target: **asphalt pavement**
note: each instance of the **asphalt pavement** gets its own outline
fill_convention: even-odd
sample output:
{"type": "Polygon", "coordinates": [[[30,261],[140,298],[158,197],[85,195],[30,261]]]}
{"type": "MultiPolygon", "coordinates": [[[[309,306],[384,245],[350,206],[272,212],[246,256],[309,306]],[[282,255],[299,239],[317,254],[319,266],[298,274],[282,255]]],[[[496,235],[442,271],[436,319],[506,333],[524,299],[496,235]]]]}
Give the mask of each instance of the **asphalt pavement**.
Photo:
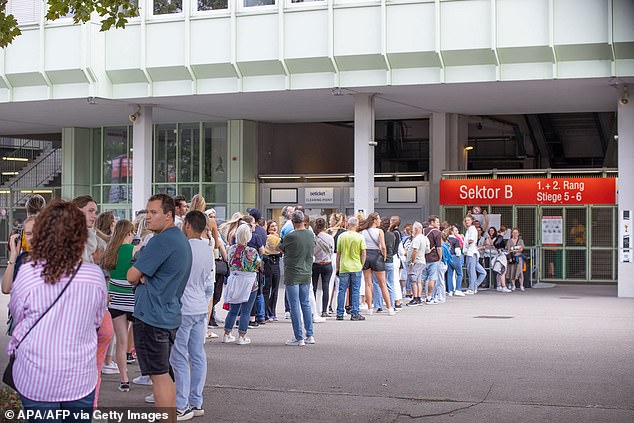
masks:
{"type": "MultiPolygon", "coordinates": [[[[337,321],[332,318],[315,326],[316,345],[289,347],[283,343],[292,336],[290,320],[283,320],[248,331],[252,345],[221,344],[218,339],[207,343],[208,372],[204,395],[205,416],[193,421],[226,422],[463,422],[634,422],[634,299],[616,299],[616,286],[560,285],[549,289],[534,289],[506,294],[493,291],[481,291],[475,296],[448,298],[448,303],[407,308],[392,317],[384,313],[368,316],[364,322],[337,321]]],[[[118,376],[103,377],[100,400],[102,406],[133,407],[144,406],[143,397],[152,391],[150,387],[134,385],[129,393],[118,392],[118,376]]],[[[138,375],[138,366],[130,364],[131,377],[138,375]]],[[[3,334],[0,345],[4,350],[8,338],[3,334]]],[[[6,309],[7,297],[1,296],[2,309],[6,309]]],[[[4,368],[6,355],[1,353],[4,368]]]]}

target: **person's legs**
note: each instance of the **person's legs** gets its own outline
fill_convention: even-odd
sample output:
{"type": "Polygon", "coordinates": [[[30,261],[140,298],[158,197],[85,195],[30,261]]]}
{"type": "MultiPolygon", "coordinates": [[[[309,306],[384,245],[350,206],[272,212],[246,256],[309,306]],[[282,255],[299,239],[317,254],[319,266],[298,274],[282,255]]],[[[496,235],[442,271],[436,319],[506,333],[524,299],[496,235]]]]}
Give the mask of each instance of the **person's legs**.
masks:
{"type": "MultiPolygon", "coordinates": [[[[191,316],[193,322],[191,327],[188,346],[189,358],[191,366],[191,379],[188,400],[189,406],[202,408],[203,402],[203,391],[206,379],[207,371],[207,359],[204,348],[205,328],[205,315],[191,316]]],[[[178,407],[178,396],[177,398],[177,409],[178,407]]]]}
{"type": "Polygon", "coordinates": [[[395,305],[395,298],[394,275],[395,277],[394,268],[395,264],[392,262],[386,262],[385,265],[386,269],[385,273],[386,281],[386,286],[390,300],[390,304],[395,305]]]}
{"type": "Polygon", "coordinates": [[[337,297],[337,317],[343,317],[345,313],[345,306],[346,292],[350,284],[351,278],[352,273],[339,273],[339,289],[337,297]]]}
{"type": "Polygon", "coordinates": [[[258,293],[256,296],[255,305],[256,311],[255,315],[256,319],[257,322],[261,323],[265,321],[266,319],[265,304],[264,297],[263,293],[258,293]]]}
{"type": "Polygon", "coordinates": [[[305,334],[306,338],[313,336],[313,324],[312,313],[309,300],[311,296],[310,284],[300,284],[299,287],[299,300],[301,308],[304,326],[305,334]]]}
{"type": "Polygon", "coordinates": [[[263,294],[265,305],[265,310],[266,318],[270,318],[274,315],[271,310],[270,305],[270,300],[272,292],[272,271],[271,266],[270,259],[266,259],[264,262],[264,281],[263,294]]]}
{"type": "MultiPolygon", "coordinates": [[[[61,409],[61,403],[57,402],[46,402],[30,400],[19,393],[21,399],[22,407],[25,412],[29,411],[34,412],[47,413],[51,411],[54,412],[57,410],[61,409]]],[[[34,416],[27,420],[27,422],[32,423],[39,423],[43,420],[34,416]]],[[[45,420],[54,423],[60,422],[60,420],[56,419],[45,420]]],[[[93,397],[92,401],[94,402],[94,391],[92,392],[93,397]]]]}
{"type": "Polygon", "coordinates": [[[333,267],[332,263],[328,263],[330,264],[323,265],[321,270],[322,292],[322,313],[327,312],[328,308],[329,300],[329,292],[330,282],[333,271],[333,267]]]}
{"type": "Polygon", "coordinates": [[[311,273],[312,280],[313,294],[316,300],[317,294],[318,284],[319,278],[321,274],[320,269],[321,265],[317,263],[313,263],[312,268],[312,275],[311,273]]]}
{"type": "Polygon", "coordinates": [[[181,324],[176,333],[169,360],[174,372],[174,376],[176,389],[176,408],[179,410],[186,410],[188,407],[188,398],[191,382],[191,377],[188,348],[192,327],[194,324],[193,316],[183,314],[181,324]]]}
{"type": "Polygon", "coordinates": [[[176,386],[169,373],[165,373],[158,375],[149,375],[153,383],[153,390],[156,408],[174,408],[176,405],[176,386]]]}
{"type": "Polygon", "coordinates": [[[475,267],[477,275],[478,275],[476,285],[476,290],[484,280],[486,276],[486,272],[482,265],[476,260],[474,260],[475,262],[475,267]]]}
{"type": "Polygon", "coordinates": [[[280,279],[280,269],[279,264],[273,264],[271,268],[271,277],[270,286],[271,292],[268,303],[269,317],[272,318],[276,318],[276,310],[280,279]]]}
{"type": "Polygon", "coordinates": [[[98,339],[97,350],[97,363],[98,379],[95,391],[94,400],[94,406],[97,407],[98,403],[98,398],[101,381],[101,373],[108,347],[113,337],[114,332],[111,315],[110,315],[109,311],[106,311],[101,324],[97,332],[98,339]]]}
{"type": "Polygon", "coordinates": [[[362,282],[363,277],[361,272],[356,272],[354,273],[349,273],[350,277],[351,297],[351,315],[354,316],[358,315],[360,311],[359,309],[360,303],[360,297],[359,293],[362,282]]]}
{"type": "Polygon", "coordinates": [[[377,282],[383,298],[386,308],[389,309],[393,307],[393,304],[390,298],[389,292],[387,287],[386,278],[386,271],[378,271],[373,273],[376,275],[377,282]]]}
{"type": "MultiPolygon", "coordinates": [[[[61,409],[67,410],[71,412],[70,420],[74,423],[90,423],[92,420],[92,413],[94,409],[94,400],[95,392],[94,390],[84,397],[76,400],[70,401],[66,401],[61,403],[61,409]],[[75,418],[73,413],[78,413],[78,415],[87,418],[75,418]]],[[[69,422],[69,419],[64,420],[69,422]]]]}
{"type": "Polygon", "coordinates": [[[466,256],[466,266],[468,278],[468,290],[474,292],[477,286],[476,282],[477,278],[476,267],[476,263],[477,261],[475,256],[466,256]]]}
{"type": "Polygon", "coordinates": [[[128,344],[128,324],[127,315],[124,313],[113,319],[113,326],[115,335],[117,340],[116,343],[116,360],[120,375],[120,380],[123,382],[129,382],[127,371],[127,363],[126,356],[128,344]]]}
{"type": "Polygon", "coordinates": [[[239,335],[242,336],[246,335],[248,329],[250,314],[250,312],[253,308],[258,292],[257,290],[251,292],[248,300],[240,305],[240,313],[238,329],[239,335]]]}
{"type": "Polygon", "coordinates": [[[372,302],[375,309],[383,308],[384,304],[381,295],[381,290],[378,283],[376,276],[376,272],[372,271],[372,288],[373,286],[372,293],[373,300],[372,302]]]}
{"type": "Polygon", "coordinates": [[[235,325],[235,323],[238,313],[240,310],[241,304],[231,304],[227,316],[225,317],[224,330],[226,335],[229,335],[232,331],[235,325]]]}
{"type": "Polygon", "coordinates": [[[456,267],[455,260],[456,256],[452,256],[448,264],[448,266],[446,274],[446,282],[448,290],[448,291],[451,295],[455,291],[454,284],[454,279],[453,281],[455,270],[456,272],[455,265],[456,267]]]}
{"type": "Polygon", "coordinates": [[[299,294],[299,284],[293,285],[286,285],[286,290],[290,305],[290,310],[293,333],[296,340],[300,340],[303,339],[302,333],[301,322],[301,308],[299,294]]]}
{"type": "Polygon", "coordinates": [[[369,309],[373,309],[373,297],[372,292],[373,294],[372,269],[364,269],[363,274],[365,285],[365,301],[369,309]]]}

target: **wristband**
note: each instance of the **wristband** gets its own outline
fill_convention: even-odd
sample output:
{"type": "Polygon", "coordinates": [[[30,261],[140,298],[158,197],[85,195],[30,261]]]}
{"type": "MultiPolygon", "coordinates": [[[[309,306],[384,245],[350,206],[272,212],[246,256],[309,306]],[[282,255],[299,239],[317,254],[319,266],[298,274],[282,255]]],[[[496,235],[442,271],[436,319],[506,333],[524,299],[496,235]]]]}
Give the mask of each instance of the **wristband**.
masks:
{"type": "Polygon", "coordinates": [[[8,266],[9,264],[14,265],[17,263],[14,261],[8,260],[7,262],[8,266]]]}

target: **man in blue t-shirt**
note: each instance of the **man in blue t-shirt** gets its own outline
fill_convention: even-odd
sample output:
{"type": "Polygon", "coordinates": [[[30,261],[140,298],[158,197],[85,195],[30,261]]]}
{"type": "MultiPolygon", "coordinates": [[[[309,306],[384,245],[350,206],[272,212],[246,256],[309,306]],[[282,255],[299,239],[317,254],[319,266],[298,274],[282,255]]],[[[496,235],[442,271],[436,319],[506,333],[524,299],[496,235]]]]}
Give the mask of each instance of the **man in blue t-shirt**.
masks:
{"type": "Polygon", "coordinates": [[[134,341],[141,373],[150,376],[153,383],[154,401],[159,408],[176,408],[176,392],[169,361],[170,353],[177,330],[181,323],[181,299],[191,271],[192,257],[191,249],[185,235],[174,225],[175,211],[175,204],[172,198],[164,194],[157,194],[148,199],[146,225],[155,234],[139,254],[137,259],[127,273],[127,279],[135,288],[134,327],[134,341]]]}

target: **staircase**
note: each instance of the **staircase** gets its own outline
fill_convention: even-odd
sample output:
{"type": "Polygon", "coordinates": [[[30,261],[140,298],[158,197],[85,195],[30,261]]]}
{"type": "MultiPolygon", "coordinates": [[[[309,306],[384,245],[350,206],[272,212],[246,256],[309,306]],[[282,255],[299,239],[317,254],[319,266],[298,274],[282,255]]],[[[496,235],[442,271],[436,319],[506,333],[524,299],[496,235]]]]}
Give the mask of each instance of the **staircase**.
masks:
{"type": "Polygon", "coordinates": [[[61,148],[55,148],[51,142],[43,142],[38,144],[39,149],[33,149],[28,164],[11,160],[11,158],[20,157],[23,155],[20,148],[16,149],[13,153],[3,157],[2,164],[2,170],[10,172],[14,171],[17,173],[4,182],[0,187],[0,193],[5,194],[0,196],[0,207],[5,208],[22,207],[31,192],[48,186],[52,182],[58,179],[61,172],[63,157],[61,148]]]}

